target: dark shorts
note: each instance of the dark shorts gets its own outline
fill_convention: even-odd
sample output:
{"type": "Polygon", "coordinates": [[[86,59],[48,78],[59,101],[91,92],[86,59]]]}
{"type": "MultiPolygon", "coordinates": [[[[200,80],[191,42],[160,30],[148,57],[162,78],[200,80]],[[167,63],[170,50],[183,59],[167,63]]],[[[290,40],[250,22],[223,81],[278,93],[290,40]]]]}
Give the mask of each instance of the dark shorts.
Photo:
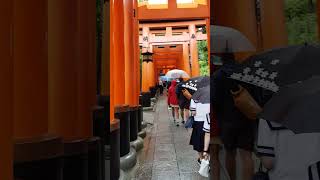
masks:
{"type": "Polygon", "coordinates": [[[227,151],[228,150],[234,150],[238,148],[249,151],[253,151],[254,149],[254,138],[255,140],[254,126],[249,126],[238,128],[240,127],[226,127],[226,126],[221,128],[220,136],[223,143],[227,151]]]}
{"type": "Polygon", "coordinates": [[[190,105],[190,101],[179,101],[179,105],[180,109],[189,109],[190,105]]]}

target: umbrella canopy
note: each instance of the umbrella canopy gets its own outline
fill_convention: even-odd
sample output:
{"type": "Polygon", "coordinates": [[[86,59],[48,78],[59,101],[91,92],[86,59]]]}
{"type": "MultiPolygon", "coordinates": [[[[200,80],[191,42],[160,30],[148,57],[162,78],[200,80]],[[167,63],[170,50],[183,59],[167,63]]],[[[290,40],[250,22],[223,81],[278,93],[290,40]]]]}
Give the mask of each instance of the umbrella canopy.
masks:
{"type": "Polygon", "coordinates": [[[210,77],[208,76],[198,76],[200,77],[195,77],[190,79],[186,81],[182,84],[182,87],[193,91],[197,91],[200,88],[210,85],[210,77]]]}
{"type": "Polygon", "coordinates": [[[210,85],[208,85],[208,86],[200,88],[192,95],[192,99],[194,99],[194,100],[199,102],[200,103],[206,104],[210,103],[210,85]]]}
{"type": "Polygon", "coordinates": [[[211,41],[211,52],[215,53],[236,52],[242,52],[255,51],[255,48],[245,35],[242,34],[242,33],[235,29],[228,27],[221,26],[211,25],[210,37],[211,41]]]}
{"type": "Polygon", "coordinates": [[[318,77],[313,77],[305,81],[288,86],[284,87],[270,99],[264,107],[262,112],[259,116],[260,118],[276,122],[281,124],[285,127],[291,130],[296,133],[307,133],[320,132],[320,123],[319,119],[320,115],[320,108],[319,104],[320,100],[320,76],[316,76],[318,77]]]}
{"type": "Polygon", "coordinates": [[[248,58],[248,60],[236,70],[231,74],[230,78],[241,81],[270,90],[274,92],[279,92],[280,87],[302,81],[314,75],[320,75],[320,68],[320,50],[319,46],[304,44],[306,45],[292,46],[271,50],[248,58]]]}
{"type": "Polygon", "coordinates": [[[160,76],[160,80],[165,81],[171,81],[175,78],[170,78],[166,76],[160,76]]]}
{"type": "Polygon", "coordinates": [[[177,69],[173,69],[175,70],[171,70],[167,72],[165,76],[169,78],[188,78],[190,77],[185,71],[177,69]]]}

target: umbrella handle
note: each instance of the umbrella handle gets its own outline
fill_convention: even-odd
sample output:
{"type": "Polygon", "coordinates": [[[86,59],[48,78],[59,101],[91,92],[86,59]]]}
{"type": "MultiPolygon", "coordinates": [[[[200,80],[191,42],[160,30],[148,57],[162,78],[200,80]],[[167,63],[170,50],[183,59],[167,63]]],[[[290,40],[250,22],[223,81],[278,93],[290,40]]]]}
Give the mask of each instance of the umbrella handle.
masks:
{"type": "Polygon", "coordinates": [[[228,40],[226,40],[226,50],[225,48],[226,52],[229,52],[228,40]]]}
{"type": "Polygon", "coordinates": [[[240,85],[238,85],[239,89],[240,90],[236,91],[230,90],[230,91],[233,96],[237,96],[238,95],[242,92],[244,88],[240,85]]]}

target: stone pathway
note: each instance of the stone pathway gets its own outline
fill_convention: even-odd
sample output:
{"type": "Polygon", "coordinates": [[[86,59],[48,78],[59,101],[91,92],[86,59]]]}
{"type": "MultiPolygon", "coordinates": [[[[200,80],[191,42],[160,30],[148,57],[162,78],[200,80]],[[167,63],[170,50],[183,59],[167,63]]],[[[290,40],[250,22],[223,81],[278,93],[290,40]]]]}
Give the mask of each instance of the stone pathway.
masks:
{"type": "Polygon", "coordinates": [[[138,166],[135,179],[140,180],[205,180],[210,179],[201,177],[197,172],[199,170],[199,166],[196,161],[197,156],[197,152],[195,152],[189,144],[191,130],[186,130],[183,126],[177,127],[175,126],[167,108],[165,97],[160,97],[155,111],[148,111],[144,112],[144,120],[149,123],[147,130],[147,135],[144,141],[144,149],[138,153],[138,166]]]}
{"type": "MultiPolygon", "coordinates": [[[[144,147],[138,154],[138,160],[135,173],[135,177],[131,180],[209,180],[209,178],[204,178],[197,173],[199,166],[196,161],[197,156],[197,152],[195,152],[189,144],[191,129],[187,130],[182,126],[176,127],[173,122],[171,114],[167,109],[166,100],[166,96],[162,96],[158,101],[153,111],[145,111],[143,115],[144,117],[144,121],[148,123],[147,131],[147,135],[144,140],[144,147]]],[[[237,158],[237,180],[241,180],[241,174],[240,167],[241,165],[239,155],[237,158]]],[[[225,151],[221,150],[219,157],[223,167],[224,165],[225,151]]],[[[228,180],[226,174],[226,170],[221,169],[221,180],[228,180]]],[[[258,160],[254,155],[256,170],[258,169],[258,160]]]]}

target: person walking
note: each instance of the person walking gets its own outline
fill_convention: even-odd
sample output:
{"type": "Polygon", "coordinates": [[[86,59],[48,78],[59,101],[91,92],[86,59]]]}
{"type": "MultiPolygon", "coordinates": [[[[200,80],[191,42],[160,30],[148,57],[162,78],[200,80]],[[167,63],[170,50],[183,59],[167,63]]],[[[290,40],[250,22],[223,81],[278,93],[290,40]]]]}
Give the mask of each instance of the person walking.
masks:
{"type": "Polygon", "coordinates": [[[255,136],[254,132],[256,127],[256,123],[250,120],[242,113],[238,110],[234,103],[233,97],[230,91],[236,92],[239,86],[235,81],[229,78],[233,71],[237,66],[236,62],[234,60],[234,55],[230,53],[225,53],[222,57],[223,65],[219,68],[214,76],[214,89],[215,89],[213,97],[214,101],[214,110],[220,130],[220,136],[226,150],[226,168],[231,180],[236,180],[236,158],[237,150],[238,148],[242,164],[242,179],[246,180],[252,178],[254,169],[253,163],[252,154],[254,147],[254,142],[255,136]]]}
{"type": "Polygon", "coordinates": [[[160,95],[163,95],[163,91],[164,87],[163,82],[161,79],[159,79],[159,83],[160,95]]]}
{"type": "Polygon", "coordinates": [[[198,152],[199,157],[198,158],[198,163],[200,164],[202,159],[205,157],[203,157],[204,143],[205,131],[203,131],[204,122],[207,120],[207,116],[210,112],[210,105],[209,103],[205,104],[200,103],[192,99],[191,100],[190,107],[191,115],[192,115],[194,119],[193,128],[190,140],[190,145],[193,145],[193,149],[198,152]]]}
{"type": "Polygon", "coordinates": [[[175,91],[177,84],[176,80],[173,80],[171,83],[170,87],[169,87],[167,99],[168,106],[170,106],[171,107],[174,123],[176,123],[177,126],[179,126],[179,108],[178,101],[175,91]]]}
{"type": "Polygon", "coordinates": [[[190,99],[187,99],[184,95],[184,91],[186,91],[186,89],[182,87],[182,85],[183,81],[184,83],[183,78],[179,78],[179,84],[177,85],[176,92],[178,98],[180,110],[181,110],[182,123],[184,123],[189,117],[189,111],[190,103],[190,99]]]}

